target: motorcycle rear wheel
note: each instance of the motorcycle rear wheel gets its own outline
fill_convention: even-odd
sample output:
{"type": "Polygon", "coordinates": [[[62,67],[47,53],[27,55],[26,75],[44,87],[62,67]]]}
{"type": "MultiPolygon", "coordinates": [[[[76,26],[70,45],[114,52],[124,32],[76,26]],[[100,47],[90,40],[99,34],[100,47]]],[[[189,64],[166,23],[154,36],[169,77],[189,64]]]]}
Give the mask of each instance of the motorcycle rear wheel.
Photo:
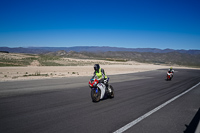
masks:
{"type": "Polygon", "coordinates": [[[114,98],[114,90],[112,86],[110,84],[109,87],[111,89],[110,98],[114,98]]]}

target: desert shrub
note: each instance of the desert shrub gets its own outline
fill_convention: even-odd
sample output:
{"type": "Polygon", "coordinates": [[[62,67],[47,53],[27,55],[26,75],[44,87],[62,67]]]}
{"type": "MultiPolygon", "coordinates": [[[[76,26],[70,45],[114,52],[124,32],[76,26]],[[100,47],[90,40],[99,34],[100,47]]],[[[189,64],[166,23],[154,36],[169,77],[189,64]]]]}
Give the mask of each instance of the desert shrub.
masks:
{"type": "Polygon", "coordinates": [[[72,74],[75,74],[77,72],[72,72],[72,74]]]}

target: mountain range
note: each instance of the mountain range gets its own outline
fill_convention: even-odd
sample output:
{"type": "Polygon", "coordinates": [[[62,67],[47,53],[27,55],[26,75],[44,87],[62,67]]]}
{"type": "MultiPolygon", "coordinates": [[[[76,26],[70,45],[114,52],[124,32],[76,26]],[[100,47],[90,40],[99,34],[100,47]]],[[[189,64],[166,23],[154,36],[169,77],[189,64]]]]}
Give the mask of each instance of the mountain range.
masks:
{"type": "Polygon", "coordinates": [[[50,52],[54,52],[58,51],[63,50],[67,52],[71,51],[80,52],[101,52],[116,51],[133,52],[142,52],[159,53],[166,53],[175,52],[189,54],[195,55],[200,54],[200,50],[182,50],[166,49],[148,48],[132,48],[114,47],[104,46],[100,47],[96,46],[76,46],[74,47],[17,47],[13,48],[7,47],[0,47],[0,52],[20,53],[38,54],[46,53],[50,52]]]}

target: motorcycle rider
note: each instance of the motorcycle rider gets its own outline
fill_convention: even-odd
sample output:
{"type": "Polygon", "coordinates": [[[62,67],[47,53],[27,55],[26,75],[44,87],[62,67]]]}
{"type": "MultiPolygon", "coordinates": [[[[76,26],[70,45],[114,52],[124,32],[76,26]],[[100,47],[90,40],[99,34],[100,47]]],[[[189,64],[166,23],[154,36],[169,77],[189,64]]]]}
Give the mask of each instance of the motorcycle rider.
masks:
{"type": "Polygon", "coordinates": [[[171,66],[170,69],[167,71],[170,73],[174,73],[174,71],[171,66]]]}
{"type": "Polygon", "coordinates": [[[94,67],[94,77],[96,75],[98,78],[100,83],[102,83],[106,86],[106,90],[108,90],[108,79],[105,73],[104,69],[100,68],[100,65],[99,64],[95,64],[94,67]]]}
{"type": "Polygon", "coordinates": [[[171,66],[168,71],[169,74],[170,72],[171,77],[173,77],[174,71],[171,66]]]}

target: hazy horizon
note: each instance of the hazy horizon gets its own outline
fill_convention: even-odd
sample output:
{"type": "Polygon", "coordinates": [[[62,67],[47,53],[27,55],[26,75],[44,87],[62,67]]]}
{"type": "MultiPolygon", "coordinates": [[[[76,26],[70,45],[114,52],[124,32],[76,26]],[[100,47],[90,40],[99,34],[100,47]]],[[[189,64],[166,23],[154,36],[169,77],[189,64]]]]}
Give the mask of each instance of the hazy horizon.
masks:
{"type": "Polygon", "coordinates": [[[143,47],[145,48],[133,48],[123,47],[119,47],[115,46],[117,47],[111,46],[76,46],[66,47],[62,46],[64,47],[56,46],[58,47],[54,46],[43,46],[45,47],[41,46],[28,46],[20,47],[22,46],[16,47],[12,47],[4,46],[0,46],[1,47],[16,48],[67,48],[82,47],[98,47],[102,48],[105,47],[106,49],[106,47],[124,49],[151,49],[166,50],[187,50],[185,51],[190,50],[200,50],[198,49],[173,49],[167,48],[163,49],[159,48],[151,48],[145,47],[147,48],[143,47]]]}

